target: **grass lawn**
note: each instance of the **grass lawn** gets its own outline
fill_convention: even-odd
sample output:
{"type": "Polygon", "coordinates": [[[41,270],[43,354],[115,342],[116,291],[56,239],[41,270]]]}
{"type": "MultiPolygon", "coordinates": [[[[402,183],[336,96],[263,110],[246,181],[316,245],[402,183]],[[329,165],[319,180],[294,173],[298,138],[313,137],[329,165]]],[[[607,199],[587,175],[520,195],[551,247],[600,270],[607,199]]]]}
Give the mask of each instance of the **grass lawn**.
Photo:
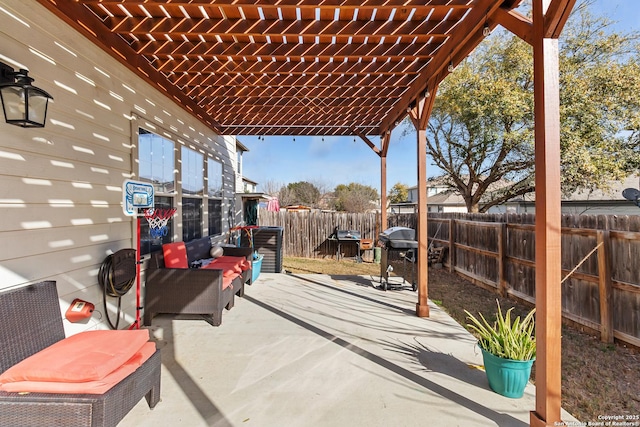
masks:
{"type": "MultiPolygon", "coordinates": [[[[600,415],[640,415],[640,350],[617,344],[609,345],[600,342],[598,338],[587,334],[573,327],[562,326],[562,406],[582,422],[597,422],[600,415]]],[[[429,298],[445,309],[452,317],[462,325],[466,325],[465,308],[472,313],[481,312],[489,319],[496,310],[496,297],[504,311],[513,306],[517,314],[523,315],[531,308],[528,304],[500,297],[491,292],[476,286],[460,277],[445,270],[431,268],[429,272],[429,298]]],[[[284,269],[289,272],[303,274],[368,275],[380,276],[380,265],[371,263],[356,263],[352,260],[347,260],[292,258],[284,257],[284,269]]],[[[394,270],[401,271],[401,267],[394,270]]]]}

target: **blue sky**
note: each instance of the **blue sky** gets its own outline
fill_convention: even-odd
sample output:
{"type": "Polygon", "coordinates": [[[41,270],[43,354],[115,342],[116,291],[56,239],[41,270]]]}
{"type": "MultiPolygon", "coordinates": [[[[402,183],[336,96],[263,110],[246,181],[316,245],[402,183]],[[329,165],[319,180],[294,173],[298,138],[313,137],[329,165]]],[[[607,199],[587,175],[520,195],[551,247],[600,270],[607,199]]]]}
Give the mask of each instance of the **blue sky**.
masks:
{"type": "MultiPolygon", "coordinates": [[[[295,142],[293,137],[265,137],[264,141],[258,140],[257,136],[241,136],[240,140],[249,150],[244,156],[244,173],[246,177],[261,184],[271,182],[283,185],[293,182],[307,181],[322,185],[328,190],[332,190],[336,185],[354,182],[380,189],[380,159],[360,138],[346,137],[312,137],[295,136],[295,142]]],[[[417,158],[415,133],[402,137],[402,124],[392,134],[387,160],[387,186],[389,190],[397,181],[410,186],[417,185],[417,158]]],[[[591,10],[594,14],[607,16],[616,22],[615,28],[622,30],[640,30],[640,0],[596,0],[591,10]]],[[[438,169],[429,162],[427,167],[429,176],[438,175],[438,169]]],[[[373,142],[379,147],[379,137],[372,137],[373,142]]],[[[259,185],[258,190],[265,190],[259,185]]]]}

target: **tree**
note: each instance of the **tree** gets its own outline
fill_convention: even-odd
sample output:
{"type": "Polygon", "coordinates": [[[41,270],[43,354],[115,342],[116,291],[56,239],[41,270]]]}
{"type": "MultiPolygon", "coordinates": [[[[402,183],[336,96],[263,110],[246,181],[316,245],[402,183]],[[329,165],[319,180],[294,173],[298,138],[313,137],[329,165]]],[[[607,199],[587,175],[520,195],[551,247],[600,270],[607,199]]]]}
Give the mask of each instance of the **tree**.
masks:
{"type": "Polygon", "coordinates": [[[371,202],[380,199],[376,189],[372,187],[356,183],[351,183],[347,185],[341,184],[336,187],[334,191],[335,201],[335,207],[337,211],[358,212],[365,212],[373,207],[372,206],[371,202]]]}
{"type": "Polygon", "coordinates": [[[320,200],[321,194],[317,187],[312,183],[305,181],[299,181],[301,182],[290,183],[285,187],[280,190],[280,202],[282,206],[292,205],[295,204],[316,207],[320,200]]]}
{"type": "MultiPolygon", "coordinates": [[[[497,32],[489,38],[441,84],[427,129],[427,150],[436,165],[444,171],[446,181],[461,194],[470,212],[483,212],[510,199],[534,191],[533,59],[531,47],[514,36],[497,32]]],[[[607,18],[591,16],[588,9],[591,2],[586,1],[576,8],[560,41],[560,83],[561,109],[562,191],[567,194],[579,189],[606,188],[609,181],[623,178],[639,166],[638,131],[640,123],[640,71],[636,43],[638,33],[621,34],[608,31],[611,23],[607,18]]]]}
{"type": "Polygon", "coordinates": [[[274,196],[279,198],[279,194],[280,190],[285,186],[280,182],[278,182],[274,180],[268,180],[264,183],[260,184],[260,187],[263,192],[271,196],[274,196]]]}
{"type": "Polygon", "coordinates": [[[391,189],[388,194],[388,203],[400,203],[408,201],[408,186],[399,182],[398,181],[391,189]]]}

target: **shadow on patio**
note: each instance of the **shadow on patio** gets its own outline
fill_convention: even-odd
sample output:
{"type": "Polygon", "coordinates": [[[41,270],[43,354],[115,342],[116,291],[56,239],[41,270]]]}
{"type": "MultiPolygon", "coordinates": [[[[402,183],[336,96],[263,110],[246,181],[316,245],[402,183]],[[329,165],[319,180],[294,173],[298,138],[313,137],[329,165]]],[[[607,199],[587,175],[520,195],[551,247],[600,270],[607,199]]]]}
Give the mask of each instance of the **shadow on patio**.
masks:
{"type": "Polygon", "coordinates": [[[534,387],[530,384],[522,399],[507,399],[490,391],[484,373],[474,366],[482,364],[481,354],[476,354],[473,337],[435,305],[431,305],[431,317],[424,320],[413,315],[417,295],[410,291],[381,291],[374,288],[378,278],[363,276],[292,275],[263,273],[255,284],[247,289],[245,299],[237,299],[234,309],[224,313],[222,327],[215,328],[195,317],[158,316],[151,331],[163,353],[162,400],[153,411],[141,403],[122,421],[121,426],[289,426],[456,426],[527,426],[534,403],[534,387]]]}

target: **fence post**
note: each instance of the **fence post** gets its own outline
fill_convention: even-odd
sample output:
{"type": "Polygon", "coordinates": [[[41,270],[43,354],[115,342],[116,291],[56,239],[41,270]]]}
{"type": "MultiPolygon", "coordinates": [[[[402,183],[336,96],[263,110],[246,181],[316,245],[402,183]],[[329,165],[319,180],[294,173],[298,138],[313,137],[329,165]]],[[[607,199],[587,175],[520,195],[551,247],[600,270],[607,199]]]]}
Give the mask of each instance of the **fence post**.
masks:
{"type": "Polygon", "coordinates": [[[455,234],[454,236],[455,230],[455,219],[451,218],[449,221],[449,272],[454,272],[455,266],[455,234]]]}
{"type": "Polygon", "coordinates": [[[600,313],[601,335],[601,341],[607,343],[614,343],[613,308],[612,284],[611,275],[610,242],[610,234],[609,230],[597,230],[597,244],[600,245],[597,252],[598,265],[599,285],[600,313]]]}
{"type": "Polygon", "coordinates": [[[507,223],[501,223],[498,229],[498,289],[501,296],[506,297],[507,295],[507,284],[505,276],[506,270],[506,247],[507,223]]]}

